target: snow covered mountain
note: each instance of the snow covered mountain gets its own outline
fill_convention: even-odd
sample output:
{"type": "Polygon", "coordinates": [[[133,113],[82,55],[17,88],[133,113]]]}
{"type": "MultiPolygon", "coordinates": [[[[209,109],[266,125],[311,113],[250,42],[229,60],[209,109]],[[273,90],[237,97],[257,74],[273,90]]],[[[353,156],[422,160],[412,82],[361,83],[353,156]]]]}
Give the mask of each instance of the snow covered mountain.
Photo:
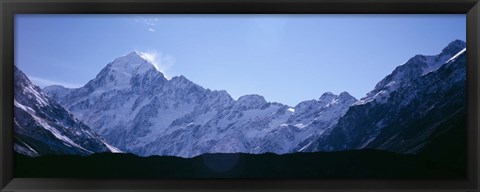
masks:
{"type": "Polygon", "coordinates": [[[134,52],[116,59],[107,65],[96,77],[80,88],[70,89],[59,86],[47,86],[43,91],[73,114],[80,120],[103,136],[108,142],[122,150],[143,156],[164,155],[191,157],[206,153],[234,153],[239,152],[255,154],[269,152],[280,154],[298,152],[330,151],[365,148],[381,149],[403,153],[418,153],[446,133],[451,133],[463,127],[451,123],[460,121],[465,115],[465,42],[457,40],[452,42],[437,55],[432,56],[416,55],[383,79],[364,98],[357,100],[345,91],[337,95],[329,92],[325,93],[317,100],[304,101],[293,107],[277,103],[268,102],[261,95],[245,95],[234,101],[226,91],[213,91],[202,87],[181,76],[166,79],[142,53],[134,52]]]}
{"type": "Polygon", "coordinates": [[[205,153],[214,153],[218,152],[229,153],[235,152],[254,153],[262,153],[266,152],[283,153],[292,152],[294,146],[308,138],[317,136],[333,125],[336,120],[345,113],[349,106],[357,100],[345,92],[337,96],[330,93],[324,94],[318,101],[314,100],[300,104],[294,108],[281,104],[268,102],[260,95],[245,95],[234,101],[226,91],[213,91],[204,88],[192,82],[183,76],[174,77],[168,81],[162,73],[156,70],[150,61],[139,52],[133,52],[111,62],[92,80],[83,87],[75,89],[69,89],[59,86],[51,86],[44,88],[45,92],[74,114],[78,118],[101,134],[107,141],[122,150],[144,156],[155,155],[166,155],[190,157],[205,153]]]}
{"type": "Polygon", "coordinates": [[[418,55],[408,60],[405,64],[398,67],[376,85],[374,89],[348,109],[344,116],[339,119],[337,124],[328,133],[324,134],[304,151],[331,151],[352,149],[369,148],[387,150],[402,153],[419,153],[427,146],[435,142],[435,138],[443,137],[447,133],[458,133],[465,129],[464,122],[466,115],[466,46],[465,42],[457,40],[452,42],[437,55],[433,56],[418,55]]]}
{"type": "Polygon", "coordinates": [[[62,107],[43,93],[41,89],[33,85],[24,73],[14,66],[14,123],[15,139],[14,148],[16,152],[30,156],[38,156],[48,154],[68,154],[87,155],[92,153],[105,152],[120,152],[116,148],[109,145],[98,135],[87,126],[75,118],[62,107]]]}
{"type": "Polygon", "coordinates": [[[140,154],[159,154],[189,157],[199,155],[205,153],[228,153],[239,152],[255,154],[269,152],[280,154],[294,152],[293,146],[296,146],[307,139],[321,135],[325,129],[327,129],[345,112],[349,105],[353,104],[356,100],[346,92],[338,96],[333,94],[329,101],[321,100],[317,101],[313,100],[312,103],[316,104],[309,113],[315,113],[319,116],[312,118],[305,118],[308,114],[302,111],[298,113],[296,111],[300,106],[294,108],[278,103],[268,103],[262,96],[256,95],[248,95],[240,97],[234,104],[224,108],[210,118],[205,118],[201,115],[199,119],[207,119],[209,120],[201,125],[191,121],[180,120],[184,124],[176,124],[171,127],[176,130],[181,130],[168,135],[164,135],[142,148],[140,154]],[[180,137],[180,141],[189,140],[189,142],[176,142],[180,137]],[[159,146],[166,146],[166,149],[157,148],[159,146]],[[177,126],[184,128],[173,128],[177,126]]]}

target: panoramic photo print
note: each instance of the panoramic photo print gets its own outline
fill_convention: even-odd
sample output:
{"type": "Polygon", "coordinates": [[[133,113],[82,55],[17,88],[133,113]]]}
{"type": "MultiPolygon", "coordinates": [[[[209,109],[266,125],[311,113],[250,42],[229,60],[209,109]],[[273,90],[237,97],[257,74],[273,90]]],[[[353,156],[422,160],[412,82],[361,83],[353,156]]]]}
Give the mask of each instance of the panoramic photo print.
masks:
{"type": "Polygon", "coordinates": [[[255,15],[28,15],[16,14],[15,19],[14,123],[15,176],[29,178],[156,178],[179,179],[199,178],[372,179],[466,179],[466,19],[465,15],[255,15]]]}

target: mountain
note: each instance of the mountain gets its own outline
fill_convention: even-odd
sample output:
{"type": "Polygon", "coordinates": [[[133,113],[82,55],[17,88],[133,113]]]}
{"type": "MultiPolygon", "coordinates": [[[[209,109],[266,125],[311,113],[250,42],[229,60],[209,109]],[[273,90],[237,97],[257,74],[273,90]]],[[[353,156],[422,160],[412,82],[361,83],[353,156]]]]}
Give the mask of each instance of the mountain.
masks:
{"type": "Polygon", "coordinates": [[[328,92],[320,97],[318,101],[305,101],[298,104],[295,108],[296,114],[288,121],[293,123],[295,126],[305,127],[306,128],[315,130],[314,134],[306,132],[309,135],[304,135],[300,142],[298,144],[292,143],[295,147],[289,152],[306,152],[305,150],[320,136],[330,131],[333,126],[337,124],[338,120],[346,113],[350,106],[358,100],[346,92],[342,92],[338,96],[328,92]]]}
{"type": "Polygon", "coordinates": [[[100,134],[110,143],[124,151],[143,156],[160,155],[192,157],[207,153],[244,153],[257,154],[269,152],[279,154],[299,152],[333,151],[370,148],[410,154],[430,154],[430,157],[444,157],[442,153],[435,149],[448,143],[458,147],[457,143],[462,143],[463,125],[466,115],[465,106],[465,55],[466,45],[464,41],[456,40],[448,44],[437,56],[416,55],[403,64],[397,67],[374,87],[365,97],[357,100],[345,91],[337,95],[329,92],[325,93],[318,99],[304,101],[292,107],[279,103],[269,102],[259,95],[245,95],[235,100],[225,91],[214,91],[201,87],[181,75],[167,80],[142,53],[134,52],[114,60],[101,70],[97,76],[81,88],[70,89],[59,86],[46,87],[43,91],[82,121],[100,134]],[[448,140],[447,134],[455,135],[455,139],[448,140]]]}
{"type": "Polygon", "coordinates": [[[449,44],[440,54],[433,56],[417,55],[398,67],[389,75],[379,82],[371,92],[351,106],[345,114],[329,132],[324,134],[305,150],[308,151],[331,151],[368,148],[384,150],[407,154],[416,154],[431,153],[429,150],[441,147],[444,151],[440,154],[457,154],[461,160],[464,147],[458,147],[453,150],[451,146],[459,146],[466,142],[465,136],[460,136],[465,133],[466,126],[466,42],[456,40],[449,44]]]}
{"type": "Polygon", "coordinates": [[[49,154],[65,154],[88,155],[93,153],[106,152],[118,152],[118,149],[107,144],[102,138],[58,104],[43,93],[39,87],[33,85],[26,75],[15,66],[14,71],[14,127],[15,135],[14,150],[19,153],[30,156],[37,156],[49,154]]]}
{"type": "MultiPolygon", "coordinates": [[[[73,89],[54,87],[47,87],[43,90],[74,114],[81,120],[101,134],[107,141],[123,150],[137,154],[145,145],[162,136],[186,129],[182,126],[169,126],[182,123],[178,119],[183,118],[200,123],[225,106],[232,104],[234,100],[224,91],[212,91],[195,84],[182,76],[177,77],[167,80],[161,72],[157,71],[153,65],[140,52],[133,52],[125,56],[116,59],[105,67],[96,77],[81,88],[73,89]]],[[[180,143],[179,139],[174,143],[180,143]]]]}
{"type": "Polygon", "coordinates": [[[466,42],[459,40],[455,40],[450,43],[442,50],[440,54],[431,56],[421,55],[417,55],[408,60],[405,64],[398,66],[394,71],[379,82],[372,91],[368,92],[366,97],[362,98],[357,104],[364,104],[373,100],[375,100],[378,102],[384,102],[388,101],[388,97],[390,93],[410,85],[414,81],[418,78],[428,73],[435,71],[452,58],[458,53],[466,51],[466,42]]]}
{"type": "Polygon", "coordinates": [[[226,91],[213,91],[204,88],[192,82],[183,76],[178,76],[168,80],[152,64],[142,53],[132,52],[109,63],[96,77],[80,88],[70,89],[59,86],[49,86],[43,90],[82,121],[97,131],[110,143],[124,151],[144,156],[157,155],[166,155],[186,157],[191,157],[205,153],[231,153],[235,152],[254,153],[263,153],[267,152],[284,153],[292,152],[294,146],[308,138],[320,135],[340,117],[357,100],[345,91],[338,96],[331,93],[325,94],[318,100],[313,100],[299,105],[294,108],[278,103],[267,102],[261,95],[245,95],[234,101],[226,91]]]}
{"type": "MultiPolygon", "coordinates": [[[[292,146],[295,146],[309,137],[316,136],[322,134],[322,129],[327,129],[331,124],[321,124],[326,121],[331,123],[342,115],[342,110],[345,111],[348,106],[354,103],[355,99],[347,93],[343,93],[342,97],[334,95],[332,100],[316,107],[312,112],[322,116],[322,118],[317,118],[305,119],[303,112],[297,114],[296,109],[279,103],[268,103],[262,96],[256,95],[248,95],[240,97],[234,104],[224,108],[210,118],[205,118],[201,115],[199,119],[209,119],[204,124],[198,124],[191,121],[180,120],[183,124],[175,123],[170,127],[186,127],[183,129],[174,129],[179,131],[162,136],[155,141],[143,147],[141,154],[159,154],[190,157],[206,153],[249,153],[256,154],[270,152],[281,154],[293,152],[292,146]],[[158,146],[167,146],[166,150],[162,151],[158,151],[158,146]],[[179,145],[178,139],[191,141],[179,145]]],[[[320,103],[326,101],[314,101],[320,103]]]]}

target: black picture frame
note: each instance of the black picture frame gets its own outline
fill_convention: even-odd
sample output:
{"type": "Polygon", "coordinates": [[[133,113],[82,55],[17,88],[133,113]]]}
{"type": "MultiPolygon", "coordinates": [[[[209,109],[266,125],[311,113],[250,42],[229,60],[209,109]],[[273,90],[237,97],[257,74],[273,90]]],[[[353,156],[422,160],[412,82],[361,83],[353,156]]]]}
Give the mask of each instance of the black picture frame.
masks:
{"type": "Polygon", "coordinates": [[[340,191],[409,191],[413,190],[432,191],[444,190],[449,191],[479,191],[479,145],[480,105],[478,101],[480,94],[479,80],[480,12],[480,5],[479,0],[438,0],[434,1],[420,0],[245,0],[239,1],[231,0],[101,0],[0,0],[1,47],[0,90],[0,187],[1,191],[182,191],[340,191]],[[467,22],[467,116],[468,164],[468,176],[466,180],[333,180],[273,180],[269,179],[255,180],[154,180],[84,180],[59,178],[55,179],[21,178],[15,178],[13,167],[13,88],[14,44],[14,14],[28,14],[29,13],[82,14],[142,14],[165,13],[173,14],[196,13],[204,13],[221,14],[229,13],[308,14],[395,14],[401,13],[430,14],[466,14],[467,22]]]}

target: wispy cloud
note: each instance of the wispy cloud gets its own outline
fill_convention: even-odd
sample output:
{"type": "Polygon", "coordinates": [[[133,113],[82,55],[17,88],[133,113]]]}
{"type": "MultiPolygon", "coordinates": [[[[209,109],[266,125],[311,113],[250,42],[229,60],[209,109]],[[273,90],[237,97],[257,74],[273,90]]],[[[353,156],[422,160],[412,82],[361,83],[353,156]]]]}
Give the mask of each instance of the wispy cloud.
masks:
{"type": "Polygon", "coordinates": [[[161,72],[168,78],[169,76],[167,73],[168,69],[170,69],[175,63],[175,59],[173,56],[154,50],[150,51],[145,51],[147,52],[140,51],[144,58],[152,63],[157,70],[161,72]]]}
{"type": "Polygon", "coordinates": [[[156,32],[156,31],[155,27],[157,26],[159,20],[158,18],[146,17],[137,17],[135,20],[136,22],[144,24],[147,27],[148,31],[152,32],[156,32]]]}
{"type": "Polygon", "coordinates": [[[32,82],[34,84],[42,88],[43,88],[47,86],[54,85],[61,85],[68,88],[78,88],[83,86],[83,85],[71,83],[65,82],[56,81],[48,79],[38,77],[28,76],[28,77],[32,82]]]}

